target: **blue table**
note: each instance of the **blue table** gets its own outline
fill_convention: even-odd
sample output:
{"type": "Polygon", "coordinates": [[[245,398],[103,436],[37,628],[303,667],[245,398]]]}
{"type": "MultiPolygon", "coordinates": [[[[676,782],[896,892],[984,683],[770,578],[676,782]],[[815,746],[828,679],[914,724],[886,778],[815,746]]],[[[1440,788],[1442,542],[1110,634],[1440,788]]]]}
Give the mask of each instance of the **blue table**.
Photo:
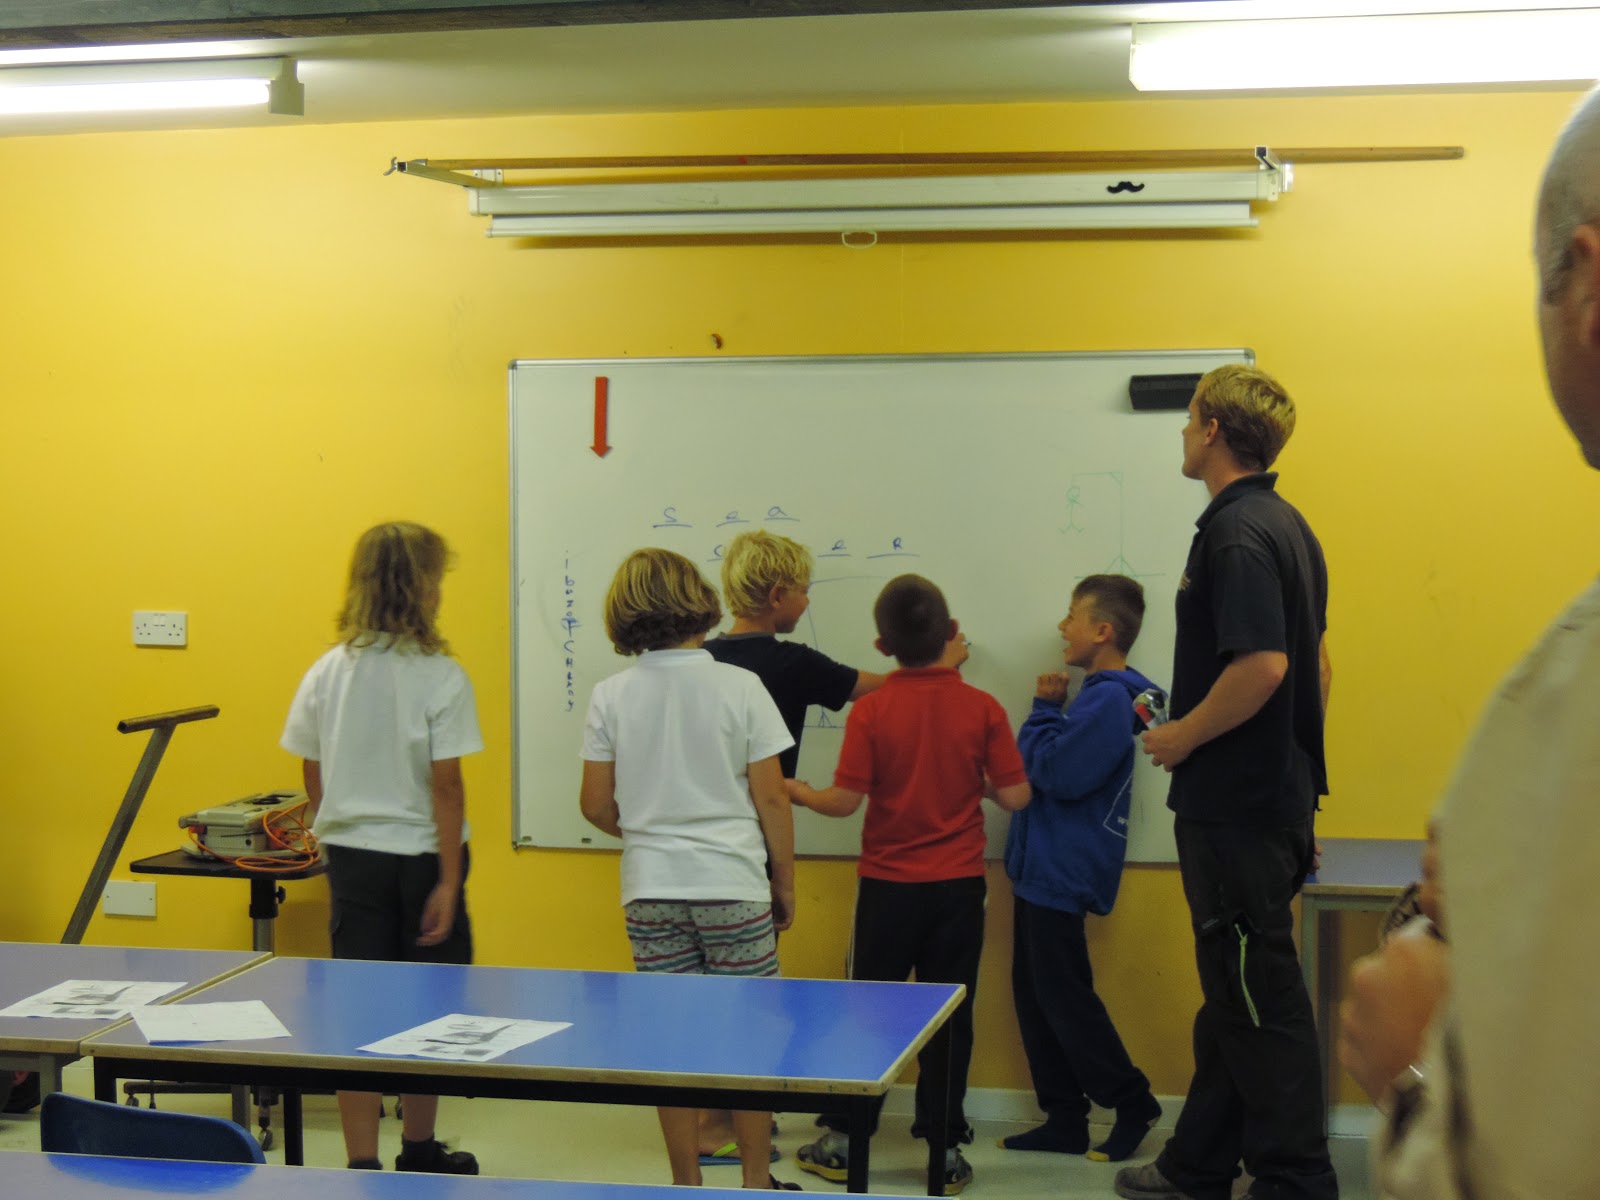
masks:
{"type": "MultiPolygon", "coordinates": [[[[164,1200],[174,1196],[207,1196],[230,1200],[283,1200],[287,1196],[307,1194],[321,1200],[681,1200],[684,1190],[659,1186],[602,1184],[376,1172],[134,1159],[57,1154],[12,1153],[0,1155],[0,1193],[21,1198],[48,1197],[52,1200],[164,1200]]],[[[725,1189],[700,1189],[696,1196],[724,1195],[732,1200],[741,1193],[725,1189]]]]}
{"type": "Polygon", "coordinates": [[[1333,1097],[1335,1045],[1342,960],[1338,914],[1343,911],[1386,912],[1408,885],[1419,879],[1423,840],[1322,838],[1320,870],[1303,886],[1301,901],[1301,962],[1306,987],[1313,999],[1322,1054],[1325,1122],[1329,1122],[1333,1097]]]}
{"type": "MultiPolygon", "coordinates": [[[[948,1019],[965,995],[960,985],[733,978],[277,958],[204,990],[197,1001],[263,999],[294,1036],[260,1041],[151,1046],[132,1024],[85,1041],[84,1052],[94,1057],[96,1095],[112,1099],[120,1076],[153,1072],[170,1079],[277,1086],[285,1090],[285,1154],[287,1164],[304,1162],[297,1089],[329,1089],[800,1112],[840,1111],[850,1116],[850,1191],[867,1190],[868,1130],[874,1099],[883,1095],[925,1044],[937,1071],[948,1077],[948,1019]],[[572,1023],[572,1027],[486,1063],[461,1063],[363,1054],[357,1047],[452,1012],[572,1023]]],[[[930,1113],[929,1194],[942,1194],[945,1112],[930,1113]]]]}
{"type": "MultiPolygon", "coordinates": [[[[264,960],[268,957],[258,953],[105,947],[70,944],[0,942],[0,1010],[68,979],[182,981],[188,986],[167,999],[175,999],[264,960]]],[[[60,1068],[81,1056],[82,1040],[120,1024],[125,1018],[88,1019],[0,1017],[0,1069],[38,1071],[42,1093],[60,1090],[60,1068]]]]}

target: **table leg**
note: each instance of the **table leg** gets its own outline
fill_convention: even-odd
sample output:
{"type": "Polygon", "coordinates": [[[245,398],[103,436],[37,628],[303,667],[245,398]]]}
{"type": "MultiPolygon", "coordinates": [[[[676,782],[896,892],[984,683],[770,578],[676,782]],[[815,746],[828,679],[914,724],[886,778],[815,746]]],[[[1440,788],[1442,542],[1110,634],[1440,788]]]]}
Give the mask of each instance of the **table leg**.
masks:
{"type": "Polygon", "coordinates": [[[283,1108],[283,1140],[286,1165],[300,1166],[304,1164],[303,1125],[302,1120],[302,1096],[298,1089],[284,1089],[281,1093],[283,1108]]]}
{"type": "Polygon", "coordinates": [[[252,920],[252,935],[253,949],[259,952],[273,953],[275,948],[274,922],[278,914],[282,891],[277,880],[270,877],[257,876],[250,879],[250,895],[249,914],[252,920]]]}
{"type": "Polygon", "coordinates": [[[231,1118],[234,1123],[247,1131],[250,1129],[250,1088],[246,1085],[235,1085],[229,1088],[231,1099],[231,1118]]]}
{"type": "Polygon", "coordinates": [[[104,1065],[102,1060],[96,1059],[94,1063],[94,1094],[96,1099],[104,1102],[116,1103],[117,1079],[115,1073],[104,1065]]]}
{"type": "Polygon", "coordinates": [[[55,1056],[46,1056],[40,1060],[38,1071],[39,1081],[39,1093],[41,1100],[43,1096],[62,1090],[62,1073],[63,1060],[55,1056]]]}
{"type": "Polygon", "coordinates": [[[1331,1126],[1331,1112],[1334,1096],[1334,1080],[1340,1077],[1336,1056],[1337,1003],[1341,956],[1340,914],[1338,910],[1324,910],[1319,905],[1316,911],[1317,937],[1319,952],[1316,961],[1316,985],[1317,1023],[1322,1066],[1325,1134],[1331,1126]]]}
{"type": "Polygon", "coordinates": [[[873,1109],[873,1097],[855,1097],[848,1106],[849,1128],[847,1191],[854,1193],[866,1193],[869,1174],[870,1131],[873,1109]]]}
{"type": "Polygon", "coordinates": [[[926,1115],[928,1151],[927,1168],[927,1195],[943,1196],[950,1094],[950,1025],[947,1020],[938,1029],[928,1043],[922,1057],[922,1070],[940,1085],[932,1088],[932,1110],[926,1115]]]}

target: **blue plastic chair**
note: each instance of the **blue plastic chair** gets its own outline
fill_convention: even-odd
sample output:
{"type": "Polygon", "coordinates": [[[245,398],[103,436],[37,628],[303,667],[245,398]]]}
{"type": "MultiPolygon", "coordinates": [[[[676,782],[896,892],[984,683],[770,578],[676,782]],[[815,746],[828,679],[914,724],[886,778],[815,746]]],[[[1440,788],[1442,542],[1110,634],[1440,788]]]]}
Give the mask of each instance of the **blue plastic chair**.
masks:
{"type": "Polygon", "coordinates": [[[63,1093],[52,1093],[43,1098],[40,1122],[42,1151],[107,1156],[237,1163],[266,1163],[263,1151],[252,1135],[227,1119],[165,1110],[143,1109],[88,1099],[63,1093]]]}

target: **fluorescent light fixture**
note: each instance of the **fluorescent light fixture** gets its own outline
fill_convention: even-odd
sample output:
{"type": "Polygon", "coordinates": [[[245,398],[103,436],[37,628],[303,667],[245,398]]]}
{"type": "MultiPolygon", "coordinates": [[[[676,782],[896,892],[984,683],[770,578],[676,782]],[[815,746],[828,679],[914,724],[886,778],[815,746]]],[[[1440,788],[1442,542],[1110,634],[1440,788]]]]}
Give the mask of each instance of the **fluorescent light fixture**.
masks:
{"type": "Polygon", "coordinates": [[[830,233],[842,234],[914,231],[1252,227],[1258,224],[1247,203],[1154,204],[1137,205],[1015,206],[966,209],[892,209],[586,214],[493,217],[488,231],[490,237],[611,237],[733,234],[830,233]]]}
{"type": "Polygon", "coordinates": [[[74,64],[0,67],[0,115],[22,115],[187,110],[260,106],[275,114],[300,115],[304,112],[304,91],[296,76],[294,60],[283,57],[245,58],[74,64]]]}
{"type": "Polygon", "coordinates": [[[1136,88],[1147,91],[1184,91],[1318,88],[1565,81],[1586,82],[1600,77],[1600,9],[1584,9],[1245,21],[1135,23],[1128,76],[1136,88]]]}
{"type": "Polygon", "coordinates": [[[473,212],[491,217],[490,236],[646,236],[704,234],[1032,229],[1191,228],[1254,226],[1251,201],[1273,200],[1290,185],[1289,166],[1228,172],[1170,171],[1086,174],[912,177],[494,187],[469,191],[473,212]]]}
{"type": "Polygon", "coordinates": [[[201,58],[216,59],[259,57],[263,51],[245,41],[212,41],[129,45],[61,47],[0,50],[0,67],[70,63],[111,62],[143,62],[201,58]]]}

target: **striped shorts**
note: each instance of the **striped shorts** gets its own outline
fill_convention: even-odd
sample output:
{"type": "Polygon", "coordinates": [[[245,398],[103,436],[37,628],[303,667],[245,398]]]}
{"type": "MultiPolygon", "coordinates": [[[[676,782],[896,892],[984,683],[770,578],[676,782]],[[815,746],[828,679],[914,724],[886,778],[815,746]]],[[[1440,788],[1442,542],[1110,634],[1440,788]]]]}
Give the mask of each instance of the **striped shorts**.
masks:
{"type": "Polygon", "coordinates": [[[778,974],[776,935],[768,902],[645,900],[632,901],[624,906],[626,928],[637,971],[742,976],[774,976],[778,974]]]}

